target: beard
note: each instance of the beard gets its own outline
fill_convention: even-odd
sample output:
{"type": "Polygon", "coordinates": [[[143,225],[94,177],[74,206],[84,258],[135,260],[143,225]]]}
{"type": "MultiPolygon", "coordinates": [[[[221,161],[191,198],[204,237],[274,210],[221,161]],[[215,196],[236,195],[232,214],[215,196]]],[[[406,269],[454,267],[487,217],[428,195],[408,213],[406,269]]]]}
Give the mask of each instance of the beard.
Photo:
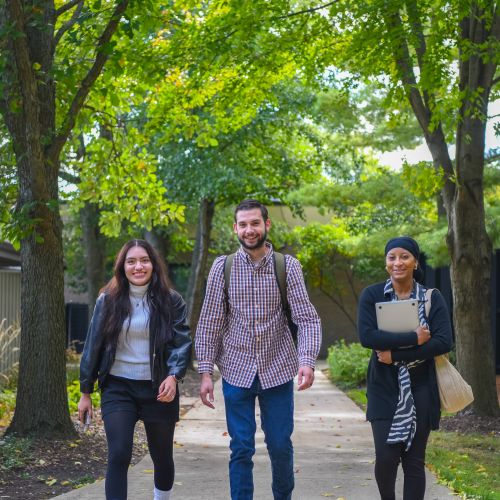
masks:
{"type": "Polygon", "coordinates": [[[252,245],[247,244],[244,240],[239,237],[238,238],[238,239],[240,243],[245,249],[250,250],[261,248],[265,243],[267,239],[267,230],[265,230],[262,236],[257,239],[252,245]]]}

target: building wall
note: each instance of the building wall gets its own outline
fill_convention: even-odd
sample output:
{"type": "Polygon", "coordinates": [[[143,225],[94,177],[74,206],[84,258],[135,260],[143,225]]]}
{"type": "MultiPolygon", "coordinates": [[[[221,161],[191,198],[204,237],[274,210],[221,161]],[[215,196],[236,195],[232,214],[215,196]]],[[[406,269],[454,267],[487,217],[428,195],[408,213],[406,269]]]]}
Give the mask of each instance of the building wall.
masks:
{"type": "MultiPolygon", "coordinates": [[[[346,278],[339,274],[337,278],[339,286],[344,292],[342,300],[343,308],[339,307],[325,294],[320,290],[308,285],[309,296],[321,319],[323,336],[322,345],[319,357],[326,358],[329,346],[342,339],[348,343],[359,341],[355,324],[357,311],[357,296],[365,285],[358,283],[354,283],[355,293],[350,290],[350,286],[346,278]],[[349,317],[343,312],[342,308],[347,312],[349,317]]],[[[296,226],[305,226],[310,223],[314,222],[327,225],[331,220],[331,215],[327,213],[322,213],[315,207],[303,207],[303,218],[295,217],[287,206],[279,205],[273,205],[268,207],[271,221],[278,221],[286,223],[290,229],[296,226]]],[[[283,253],[295,254],[293,248],[286,248],[283,253]]]]}
{"type": "Polygon", "coordinates": [[[7,374],[11,369],[19,360],[20,334],[21,281],[21,274],[19,269],[0,269],[0,374],[7,374]]]}
{"type": "MultiPolygon", "coordinates": [[[[347,343],[359,341],[355,325],[351,322],[345,313],[329,298],[319,289],[308,287],[309,296],[312,303],[315,307],[321,319],[323,336],[321,349],[319,358],[323,359],[327,357],[328,347],[343,338],[347,343]]],[[[353,293],[343,298],[344,307],[348,312],[350,317],[356,321],[357,302],[353,293]]]]}
{"type": "Polygon", "coordinates": [[[6,318],[6,324],[10,325],[14,323],[19,323],[20,319],[21,291],[21,275],[20,270],[0,269],[0,321],[6,318]]]}

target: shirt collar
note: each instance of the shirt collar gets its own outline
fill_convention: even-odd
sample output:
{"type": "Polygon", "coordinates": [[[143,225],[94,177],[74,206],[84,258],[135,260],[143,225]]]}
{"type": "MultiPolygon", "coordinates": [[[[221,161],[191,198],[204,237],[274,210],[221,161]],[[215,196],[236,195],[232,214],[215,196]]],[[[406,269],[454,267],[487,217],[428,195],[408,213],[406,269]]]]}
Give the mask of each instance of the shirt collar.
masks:
{"type": "Polygon", "coordinates": [[[244,261],[253,266],[257,268],[267,265],[272,258],[274,251],[272,245],[266,240],[265,245],[268,250],[266,254],[263,259],[258,262],[257,265],[253,262],[249,255],[241,245],[237,253],[245,260],[244,261]]]}
{"type": "Polygon", "coordinates": [[[144,285],[135,285],[129,282],[129,291],[130,295],[135,296],[133,297],[141,298],[145,296],[147,292],[149,285],[149,283],[148,283],[144,285]]]}

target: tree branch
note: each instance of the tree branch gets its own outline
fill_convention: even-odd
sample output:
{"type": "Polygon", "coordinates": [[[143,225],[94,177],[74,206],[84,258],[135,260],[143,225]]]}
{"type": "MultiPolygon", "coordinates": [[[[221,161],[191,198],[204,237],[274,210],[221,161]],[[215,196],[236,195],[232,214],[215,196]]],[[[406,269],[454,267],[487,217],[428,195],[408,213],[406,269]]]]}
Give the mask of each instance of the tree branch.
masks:
{"type": "Polygon", "coordinates": [[[490,152],[486,157],[485,155],[485,163],[490,164],[488,163],[492,163],[500,159],[500,152],[497,148],[497,150],[491,151],[490,152]]]}
{"type": "MultiPolygon", "coordinates": [[[[417,119],[425,135],[430,135],[429,127],[431,119],[431,113],[425,104],[418,88],[410,56],[407,40],[403,37],[399,40],[400,44],[400,49],[399,53],[394,50],[394,55],[397,67],[399,70],[401,80],[405,87],[408,98],[417,119]]],[[[389,28],[402,32],[402,23],[398,10],[385,16],[386,22],[389,28]]]]}
{"type": "Polygon", "coordinates": [[[78,176],[62,170],[60,170],[58,174],[59,178],[69,183],[74,184],[79,184],[81,181],[80,177],[78,176]]]}
{"type": "MultiPolygon", "coordinates": [[[[407,10],[412,31],[418,42],[415,47],[415,53],[416,51],[418,65],[420,69],[421,74],[424,72],[425,56],[427,48],[422,26],[420,14],[416,0],[406,0],[405,5],[406,3],[407,10]]],[[[430,109],[429,92],[423,89],[423,97],[426,107],[430,109]]]]}
{"type": "Polygon", "coordinates": [[[78,4],[77,9],[73,13],[71,19],[69,20],[59,29],[54,38],[53,47],[56,47],[63,35],[77,22],[80,15],[82,11],[84,4],[84,0],[78,0],[73,4],[78,4]]]}
{"type": "MultiPolygon", "coordinates": [[[[0,32],[5,32],[7,24],[7,15],[5,2],[0,2],[0,32]]],[[[0,93],[0,113],[6,117],[8,108],[6,98],[5,91],[0,93]]],[[[7,44],[5,40],[3,40],[0,46],[2,53],[7,53],[7,44]]],[[[0,81],[5,80],[6,76],[5,73],[5,66],[4,68],[4,74],[0,77],[0,81]]]]}
{"type": "Polygon", "coordinates": [[[340,0],[335,0],[317,7],[302,10],[302,11],[293,12],[288,14],[276,17],[275,19],[284,19],[304,14],[311,13],[323,9],[332,5],[338,2],[340,0]]]}
{"type": "Polygon", "coordinates": [[[397,46],[394,50],[394,56],[400,79],[404,86],[406,94],[415,115],[424,134],[425,140],[433,158],[434,168],[442,167],[446,175],[446,181],[443,190],[443,198],[447,211],[449,212],[456,185],[450,180],[454,174],[453,165],[451,161],[441,123],[438,123],[431,131],[432,112],[426,102],[430,101],[431,96],[423,97],[418,87],[408,46],[408,41],[405,37],[398,6],[394,11],[385,14],[385,20],[389,31],[404,34],[399,36],[397,46]]]}
{"type": "Polygon", "coordinates": [[[66,12],[71,9],[76,5],[80,3],[84,4],[83,3],[83,0],[72,0],[62,6],[58,9],[57,9],[55,13],[55,17],[57,18],[66,12]]]}
{"type": "Polygon", "coordinates": [[[7,114],[10,119],[11,123],[7,124],[12,136],[12,126],[15,121],[18,127],[22,127],[23,113],[18,113],[8,110],[16,97],[21,96],[22,110],[30,110],[32,119],[30,121],[31,127],[26,127],[25,133],[18,131],[19,135],[24,135],[25,147],[32,147],[32,155],[42,162],[43,151],[40,147],[40,108],[38,100],[38,92],[37,83],[32,61],[30,57],[30,51],[26,34],[24,7],[22,2],[18,0],[12,0],[3,6],[7,25],[11,25],[13,31],[22,36],[11,36],[8,42],[10,46],[8,51],[12,57],[6,62],[10,68],[7,72],[10,80],[4,89],[5,101],[7,108],[7,114]]]}
{"type": "Polygon", "coordinates": [[[116,31],[121,17],[128,7],[129,0],[121,0],[117,5],[104,31],[99,39],[96,50],[96,56],[93,64],[86,75],[83,79],[75,95],[63,122],[60,130],[49,149],[49,157],[54,161],[58,159],[61,151],[68,138],[68,137],[76,122],[76,118],[84,103],[89,93],[92,86],[100,75],[105,63],[108,59],[109,55],[105,49],[107,45],[116,31]]]}
{"type": "Polygon", "coordinates": [[[353,274],[351,270],[346,269],[344,270],[349,286],[357,304],[359,301],[359,297],[355,287],[354,282],[353,274]]]}
{"type": "Polygon", "coordinates": [[[324,285],[320,284],[319,289],[326,297],[332,301],[347,318],[353,326],[355,328],[357,328],[356,322],[351,316],[349,312],[345,307],[343,303],[332,294],[327,291],[323,286],[324,285]]]}
{"type": "MultiPolygon", "coordinates": [[[[494,85],[500,81],[500,77],[495,79],[495,75],[497,68],[497,63],[490,62],[485,65],[485,69],[483,77],[481,83],[486,88],[491,89],[494,85]]],[[[491,29],[486,38],[492,39],[498,42],[500,39],[500,14],[495,10],[491,29]]],[[[496,53],[494,47],[490,46],[488,50],[489,54],[489,61],[496,61],[496,53]]]]}

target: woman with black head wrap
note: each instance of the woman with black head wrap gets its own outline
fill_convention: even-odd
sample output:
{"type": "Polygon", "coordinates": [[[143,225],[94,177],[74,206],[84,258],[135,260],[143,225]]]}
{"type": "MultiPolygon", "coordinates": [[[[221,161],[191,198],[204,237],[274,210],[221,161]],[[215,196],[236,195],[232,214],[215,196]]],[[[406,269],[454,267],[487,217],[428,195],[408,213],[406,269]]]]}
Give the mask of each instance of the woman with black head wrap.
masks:
{"type": "Polygon", "coordinates": [[[362,346],[373,349],[367,376],[367,419],[372,425],[376,453],[375,476],[382,500],[394,500],[397,469],[401,461],[404,475],[404,500],[423,500],[425,492],[425,451],[430,431],[439,427],[440,406],[434,361],[435,356],[449,352],[452,344],[451,323],[444,299],[438,290],[434,289],[430,297],[431,305],[428,315],[426,305],[427,299],[425,286],[421,283],[423,275],[419,265],[420,250],[416,240],[404,236],[390,239],[385,246],[385,264],[389,277],[386,281],[369,286],[363,290],[358,307],[358,333],[362,346]],[[378,329],[375,306],[377,302],[393,301],[407,299],[417,299],[420,326],[413,331],[393,333],[378,329]]]}

